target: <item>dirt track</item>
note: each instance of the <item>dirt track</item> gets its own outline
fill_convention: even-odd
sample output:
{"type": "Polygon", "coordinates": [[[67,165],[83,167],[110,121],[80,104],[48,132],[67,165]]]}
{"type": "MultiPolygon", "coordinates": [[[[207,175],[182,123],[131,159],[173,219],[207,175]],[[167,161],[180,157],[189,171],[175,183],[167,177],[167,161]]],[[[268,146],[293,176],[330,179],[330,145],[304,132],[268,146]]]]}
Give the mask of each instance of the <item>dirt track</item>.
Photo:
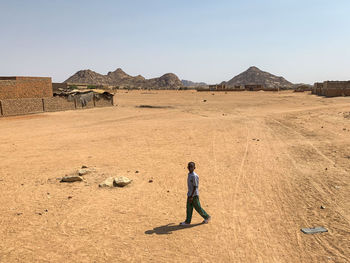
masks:
{"type": "Polygon", "coordinates": [[[118,93],[118,107],[53,113],[0,119],[0,262],[115,262],[119,261],[152,262],[350,262],[350,97],[329,99],[298,93],[284,92],[280,93],[254,92],[229,93],[161,92],[162,91],[118,93]],[[193,227],[181,228],[176,225],[185,219],[186,181],[186,163],[195,160],[200,178],[200,195],[202,206],[213,216],[209,225],[197,225],[203,220],[194,213],[193,227]],[[77,169],[82,165],[96,168],[96,173],[85,176],[86,182],[67,184],[59,183],[58,178],[77,169]],[[117,189],[100,189],[97,184],[111,175],[125,175],[135,180],[129,187],[117,189]],[[316,235],[301,234],[300,227],[325,226],[330,232],[316,235]],[[136,108],[142,104],[172,107],[162,109],[136,108]]]}

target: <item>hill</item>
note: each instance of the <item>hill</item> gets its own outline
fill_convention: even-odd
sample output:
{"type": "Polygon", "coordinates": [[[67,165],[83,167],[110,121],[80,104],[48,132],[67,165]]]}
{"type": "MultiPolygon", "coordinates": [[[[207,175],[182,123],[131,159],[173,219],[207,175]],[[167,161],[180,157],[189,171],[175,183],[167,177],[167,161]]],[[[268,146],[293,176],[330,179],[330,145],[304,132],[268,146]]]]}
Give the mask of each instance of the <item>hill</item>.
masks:
{"type": "Polygon", "coordinates": [[[187,80],[181,80],[181,81],[183,85],[183,86],[188,87],[197,87],[204,86],[208,86],[208,84],[203,82],[195,82],[187,80]]]}
{"type": "Polygon", "coordinates": [[[179,78],[175,74],[171,73],[164,74],[163,76],[157,78],[147,79],[140,75],[136,76],[130,76],[121,69],[119,68],[112,72],[108,72],[107,75],[103,75],[88,69],[89,70],[81,70],[77,72],[66,80],[65,83],[77,83],[82,84],[101,85],[118,86],[122,88],[143,88],[166,89],[176,89],[183,86],[179,78]]]}
{"type": "Polygon", "coordinates": [[[263,85],[268,88],[281,87],[291,87],[294,85],[293,84],[282,77],[273,75],[273,74],[263,71],[258,68],[254,66],[252,66],[247,70],[236,76],[227,82],[223,82],[228,86],[243,85],[255,84],[259,84],[263,85]]]}

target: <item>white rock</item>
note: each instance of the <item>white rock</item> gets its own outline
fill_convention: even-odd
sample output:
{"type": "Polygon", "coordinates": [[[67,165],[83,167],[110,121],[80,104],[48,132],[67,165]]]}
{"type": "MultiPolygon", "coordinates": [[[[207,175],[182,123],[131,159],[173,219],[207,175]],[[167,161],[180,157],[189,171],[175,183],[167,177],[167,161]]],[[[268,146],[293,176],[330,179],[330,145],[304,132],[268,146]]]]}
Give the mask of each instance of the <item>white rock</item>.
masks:
{"type": "Polygon", "coordinates": [[[89,169],[85,168],[83,169],[79,169],[78,171],[78,175],[81,176],[88,174],[90,171],[89,169]]]}
{"type": "Polygon", "coordinates": [[[129,178],[121,176],[122,177],[115,178],[114,181],[115,185],[119,187],[123,187],[131,183],[133,181],[129,179],[129,178]]]}
{"type": "Polygon", "coordinates": [[[84,180],[80,177],[76,175],[72,175],[74,176],[66,176],[61,179],[61,182],[74,182],[80,181],[84,180]]]}
{"type": "Polygon", "coordinates": [[[114,178],[112,177],[108,177],[108,178],[104,180],[104,181],[99,184],[99,187],[112,187],[116,186],[114,184],[114,178]]]}

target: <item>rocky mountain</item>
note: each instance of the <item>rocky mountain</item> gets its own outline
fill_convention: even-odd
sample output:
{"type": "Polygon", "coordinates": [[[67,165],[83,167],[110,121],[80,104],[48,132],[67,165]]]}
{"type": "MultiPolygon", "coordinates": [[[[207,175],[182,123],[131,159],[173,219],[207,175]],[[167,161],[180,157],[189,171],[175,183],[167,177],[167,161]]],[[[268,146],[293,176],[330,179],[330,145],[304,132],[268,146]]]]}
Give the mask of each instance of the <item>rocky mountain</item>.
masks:
{"type": "Polygon", "coordinates": [[[181,81],[176,75],[172,73],[168,73],[158,78],[146,79],[142,75],[134,76],[130,76],[121,69],[119,68],[112,72],[108,72],[106,76],[95,72],[91,70],[81,70],[77,72],[65,81],[65,83],[71,83],[97,85],[101,85],[118,86],[121,88],[143,88],[166,89],[175,89],[183,86],[181,81]]]}
{"type": "Polygon", "coordinates": [[[267,72],[265,72],[256,67],[252,66],[247,70],[236,76],[227,82],[223,82],[229,87],[237,85],[238,85],[261,84],[268,88],[281,87],[291,87],[294,85],[293,84],[282,77],[276,76],[267,72]]]}
{"type": "Polygon", "coordinates": [[[183,85],[183,86],[188,87],[198,87],[203,86],[207,86],[209,85],[203,82],[195,82],[187,80],[181,80],[181,81],[183,85]]]}

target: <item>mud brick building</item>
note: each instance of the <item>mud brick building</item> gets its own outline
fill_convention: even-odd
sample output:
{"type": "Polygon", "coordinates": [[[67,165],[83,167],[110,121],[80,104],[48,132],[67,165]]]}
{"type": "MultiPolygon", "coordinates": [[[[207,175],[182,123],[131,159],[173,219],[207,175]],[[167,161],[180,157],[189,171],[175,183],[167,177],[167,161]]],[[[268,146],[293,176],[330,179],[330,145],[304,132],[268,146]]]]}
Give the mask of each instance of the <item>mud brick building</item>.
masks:
{"type": "Polygon", "coordinates": [[[247,85],[243,86],[245,87],[245,90],[250,91],[257,91],[264,90],[264,86],[260,84],[255,84],[251,85],[247,85]]]}
{"type": "Polygon", "coordinates": [[[321,95],[323,95],[327,97],[346,96],[350,96],[350,81],[325,81],[323,84],[323,92],[321,92],[321,95]]]}
{"type": "Polygon", "coordinates": [[[90,90],[88,92],[75,94],[67,94],[63,96],[54,96],[52,82],[50,77],[0,77],[0,116],[12,116],[46,112],[93,108],[94,107],[102,107],[113,106],[116,102],[113,94],[106,92],[100,92],[100,93],[90,90]]]}
{"type": "Polygon", "coordinates": [[[51,78],[47,77],[19,77],[0,77],[0,100],[15,99],[31,98],[35,98],[52,97],[53,95],[51,78]]]}
{"type": "Polygon", "coordinates": [[[346,96],[350,96],[350,81],[325,81],[322,83],[316,83],[314,84],[313,93],[314,94],[321,96],[329,97],[346,96]]]}

